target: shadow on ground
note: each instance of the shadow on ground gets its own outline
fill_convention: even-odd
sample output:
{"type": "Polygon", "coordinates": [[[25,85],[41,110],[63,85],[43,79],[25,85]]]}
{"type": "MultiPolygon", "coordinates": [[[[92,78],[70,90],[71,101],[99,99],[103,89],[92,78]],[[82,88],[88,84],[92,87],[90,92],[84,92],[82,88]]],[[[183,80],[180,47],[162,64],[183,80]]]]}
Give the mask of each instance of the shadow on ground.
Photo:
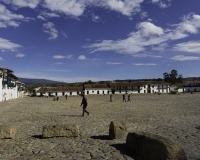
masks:
{"type": "Polygon", "coordinates": [[[107,135],[101,135],[97,136],[91,136],[90,138],[94,139],[105,140],[111,140],[109,136],[107,135]]]}
{"type": "Polygon", "coordinates": [[[110,146],[114,147],[115,148],[120,151],[120,153],[124,155],[124,157],[128,157],[127,156],[134,159],[135,160],[150,160],[146,158],[141,156],[142,155],[140,155],[136,153],[135,153],[128,148],[127,147],[125,143],[120,143],[122,144],[111,144],[110,146]]]}
{"type": "Polygon", "coordinates": [[[41,135],[34,135],[31,137],[38,139],[43,139],[43,136],[41,135]]]}

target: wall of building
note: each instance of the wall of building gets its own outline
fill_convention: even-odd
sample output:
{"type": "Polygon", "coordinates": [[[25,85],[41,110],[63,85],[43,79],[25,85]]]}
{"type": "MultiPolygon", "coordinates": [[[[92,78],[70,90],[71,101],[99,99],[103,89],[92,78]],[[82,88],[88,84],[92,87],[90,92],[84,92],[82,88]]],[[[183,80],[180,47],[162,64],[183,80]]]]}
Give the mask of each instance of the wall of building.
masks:
{"type": "Polygon", "coordinates": [[[184,87],[185,92],[200,92],[200,87],[184,87]]]}
{"type": "Polygon", "coordinates": [[[91,95],[98,94],[104,95],[102,94],[111,94],[111,89],[108,89],[104,88],[105,89],[94,88],[90,89],[86,88],[85,91],[85,95],[89,95],[87,94],[91,95]]]}

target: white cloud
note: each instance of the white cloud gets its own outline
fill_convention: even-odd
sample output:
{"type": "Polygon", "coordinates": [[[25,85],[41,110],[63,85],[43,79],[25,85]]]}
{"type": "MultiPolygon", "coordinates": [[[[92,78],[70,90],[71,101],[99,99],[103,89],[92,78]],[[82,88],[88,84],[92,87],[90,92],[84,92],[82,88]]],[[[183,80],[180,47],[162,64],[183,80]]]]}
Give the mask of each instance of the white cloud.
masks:
{"type": "Polygon", "coordinates": [[[38,19],[45,20],[49,18],[58,17],[60,17],[60,15],[56,13],[51,13],[44,11],[40,13],[37,17],[38,19]]]}
{"type": "Polygon", "coordinates": [[[73,57],[73,55],[61,56],[63,55],[55,55],[51,58],[54,59],[72,59],[73,57]]]}
{"type": "Polygon", "coordinates": [[[92,14],[92,21],[95,22],[99,22],[100,18],[100,17],[94,14],[92,14]]]}
{"type": "Polygon", "coordinates": [[[198,30],[200,27],[200,15],[197,15],[193,13],[191,13],[185,16],[183,16],[182,21],[181,23],[173,25],[176,26],[177,26],[177,31],[181,32],[184,33],[182,32],[193,34],[198,34],[198,30]]]}
{"type": "Polygon", "coordinates": [[[52,39],[56,39],[58,36],[58,32],[55,27],[55,26],[52,22],[48,22],[44,24],[43,25],[43,30],[44,32],[49,34],[51,36],[47,39],[51,40],[52,39]]]}
{"type": "Polygon", "coordinates": [[[148,17],[148,16],[147,12],[144,12],[140,13],[140,15],[142,19],[146,17],[148,17]]]}
{"type": "Polygon", "coordinates": [[[159,4],[157,5],[161,8],[167,8],[171,6],[171,2],[170,4],[171,0],[152,0],[152,3],[159,4]]]}
{"type": "Polygon", "coordinates": [[[161,0],[152,0],[152,3],[156,3],[160,1],[161,0]]]}
{"type": "Polygon", "coordinates": [[[166,3],[160,2],[159,4],[160,8],[167,8],[171,6],[171,3],[166,3]]]}
{"type": "Polygon", "coordinates": [[[153,55],[147,54],[134,54],[133,57],[137,57],[141,58],[144,57],[157,58],[162,58],[162,56],[153,55]]]}
{"type": "Polygon", "coordinates": [[[20,53],[19,53],[14,57],[20,57],[21,58],[25,56],[24,54],[20,53]]]}
{"type": "Polygon", "coordinates": [[[127,0],[104,0],[103,3],[107,5],[105,6],[108,7],[112,10],[119,12],[124,15],[127,16],[131,16],[131,15],[140,11],[140,4],[145,0],[133,0],[135,1],[127,0]]]}
{"type": "Polygon", "coordinates": [[[63,65],[65,63],[59,62],[53,64],[59,65],[63,65]]]}
{"type": "Polygon", "coordinates": [[[188,41],[190,42],[180,43],[175,45],[174,48],[175,50],[180,51],[187,52],[196,53],[200,53],[200,41],[188,41]]]}
{"type": "Polygon", "coordinates": [[[155,66],[157,64],[153,63],[133,63],[133,65],[138,66],[155,66]]]}
{"type": "Polygon", "coordinates": [[[81,55],[77,58],[80,60],[86,60],[87,58],[83,55],[81,55]]]}
{"type": "Polygon", "coordinates": [[[83,48],[87,48],[92,51],[89,53],[93,53],[99,51],[114,51],[121,54],[134,54],[140,52],[144,52],[149,46],[154,50],[163,50],[169,46],[169,42],[188,37],[189,35],[193,33],[197,34],[199,29],[200,29],[200,15],[190,14],[183,18],[181,23],[173,25],[169,28],[164,29],[150,22],[142,22],[136,25],[137,32],[131,32],[128,36],[128,38],[120,40],[104,40],[92,44],[84,45],[83,48]],[[189,24],[193,26],[195,28],[195,32],[191,32],[191,29],[188,29],[188,27],[185,27],[185,24],[189,24]]]}
{"type": "Polygon", "coordinates": [[[190,56],[178,55],[171,58],[171,59],[179,61],[187,61],[196,60],[200,60],[200,58],[198,57],[190,56]]]}
{"type": "Polygon", "coordinates": [[[124,64],[121,62],[107,62],[107,64],[114,65],[124,64]]]}
{"type": "Polygon", "coordinates": [[[37,18],[42,20],[46,20],[43,16],[39,15],[38,17],[37,15],[37,18]]]}
{"type": "Polygon", "coordinates": [[[45,0],[45,4],[44,6],[52,11],[54,11],[66,14],[66,15],[79,16],[83,14],[85,7],[84,3],[79,2],[81,1],[71,0],[45,0]]]}
{"type": "Polygon", "coordinates": [[[0,28],[7,28],[7,26],[17,27],[19,26],[21,21],[25,21],[27,22],[32,19],[34,18],[23,17],[25,16],[19,14],[15,14],[9,11],[5,6],[0,4],[0,28]]]}
{"type": "Polygon", "coordinates": [[[61,31],[61,33],[65,38],[69,38],[68,37],[64,31],[61,31]]]}
{"type": "Polygon", "coordinates": [[[0,61],[3,61],[3,59],[4,58],[0,57],[0,61]]]}
{"type": "Polygon", "coordinates": [[[132,17],[131,16],[134,14],[139,12],[140,10],[140,6],[141,4],[144,0],[101,0],[78,0],[80,1],[74,0],[44,0],[45,3],[43,5],[44,7],[49,9],[54,12],[63,13],[70,16],[74,16],[76,17],[81,16],[84,12],[86,7],[92,7],[90,6],[100,7],[112,10],[120,13],[126,16],[132,17]]]}
{"type": "Polygon", "coordinates": [[[41,0],[2,0],[3,2],[7,4],[11,4],[17,7],[29,7],[33,9],[36,8],[40,1],[41,0]]]}
{"type": "Polygon", "coordinates": [[[0,38],[0,50],[5,50],[3,51],[8,50],[13,51],[23,46],[21,46],[21,45],[13,43],[6,39],[0,38]]]}

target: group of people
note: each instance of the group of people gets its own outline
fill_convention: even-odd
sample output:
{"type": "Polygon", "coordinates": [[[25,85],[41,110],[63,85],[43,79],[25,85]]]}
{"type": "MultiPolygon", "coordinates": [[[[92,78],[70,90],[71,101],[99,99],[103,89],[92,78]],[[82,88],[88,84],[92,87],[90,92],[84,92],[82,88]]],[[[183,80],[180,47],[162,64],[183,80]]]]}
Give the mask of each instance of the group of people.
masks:
{"type": "MultiPolygon", "coordinates": [[[[126,102],[125,94],[123,94],[123,102],[126,102]]],[[[128,94],[128,98],[127,102],[131,102],[130,98],[130,94],[128,94]]],[[[110,101],[108,102],[112,102],[112,94],[110,94],[110,101]]]]}

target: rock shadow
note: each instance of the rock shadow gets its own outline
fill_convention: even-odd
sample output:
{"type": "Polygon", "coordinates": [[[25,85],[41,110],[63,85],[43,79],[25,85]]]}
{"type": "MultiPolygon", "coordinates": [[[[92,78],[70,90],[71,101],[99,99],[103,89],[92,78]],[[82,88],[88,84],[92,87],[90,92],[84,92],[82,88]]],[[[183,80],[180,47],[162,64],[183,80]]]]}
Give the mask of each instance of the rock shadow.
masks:
{"type": "Polygon", "coordinates": [[[134,159],[135,160],[151,160],[149,159],[144,157],[132,151],[127,147],[125,143],[120,143],[122,144],[113,144],[109,145],[115,148],[120,151],[120,153],[124,155],[125,156],[127,156],[134,159]]]}
{"type": "Polygon", "coordinates": [[[107,135],[101,135],[97,136],[91,136],[90,138],[94,139],[105,140],[111,140],[109,136],[107,135]]]}
{"type": "Polygon", "coordinates": [[[38,139],[43,139],[43,136],[41,135],[34,135],[31,137],[38,139]]]}

